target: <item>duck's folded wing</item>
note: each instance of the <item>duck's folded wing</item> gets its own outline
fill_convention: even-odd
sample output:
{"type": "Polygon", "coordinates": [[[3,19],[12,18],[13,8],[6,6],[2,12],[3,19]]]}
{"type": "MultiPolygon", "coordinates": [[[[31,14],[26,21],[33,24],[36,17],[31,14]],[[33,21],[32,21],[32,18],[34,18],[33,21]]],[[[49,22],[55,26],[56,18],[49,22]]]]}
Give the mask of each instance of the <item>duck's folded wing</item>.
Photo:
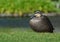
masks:
{"type": "Polygon", "coordinates": [[[46,21],[51,29],[54,30],[53,26],[51,22],[47,16],[44,16],[44,19],[46,19],[46,21]]]}

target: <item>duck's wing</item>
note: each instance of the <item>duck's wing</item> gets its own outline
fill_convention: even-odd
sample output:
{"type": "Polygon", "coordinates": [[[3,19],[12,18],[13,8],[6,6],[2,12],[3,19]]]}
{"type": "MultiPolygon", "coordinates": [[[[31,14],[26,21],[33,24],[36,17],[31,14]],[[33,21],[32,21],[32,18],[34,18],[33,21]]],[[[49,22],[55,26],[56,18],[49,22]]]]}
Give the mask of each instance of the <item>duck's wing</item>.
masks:
{"type": "Polygon", "coordinates": [[[45,21],[46,21],[51,29],[54,30],[53,26],[51,22],[47,16],[44,16],[45,21]]]}

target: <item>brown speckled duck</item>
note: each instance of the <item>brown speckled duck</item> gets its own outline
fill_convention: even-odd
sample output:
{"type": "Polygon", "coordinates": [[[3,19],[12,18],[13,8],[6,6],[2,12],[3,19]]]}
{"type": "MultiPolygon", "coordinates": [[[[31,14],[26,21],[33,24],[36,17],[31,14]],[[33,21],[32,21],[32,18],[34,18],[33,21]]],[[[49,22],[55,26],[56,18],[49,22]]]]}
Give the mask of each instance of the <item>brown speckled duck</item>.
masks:
{"type": "Polygon", "coordinates": [[[42,13],[38,10],[36,11],[35,12],[32,18],[29,22],[31,28],[36,32],[48,32],[53,33],[54,28],[53,27],[50,21],[47,16],[42,15],[42,13]]]}

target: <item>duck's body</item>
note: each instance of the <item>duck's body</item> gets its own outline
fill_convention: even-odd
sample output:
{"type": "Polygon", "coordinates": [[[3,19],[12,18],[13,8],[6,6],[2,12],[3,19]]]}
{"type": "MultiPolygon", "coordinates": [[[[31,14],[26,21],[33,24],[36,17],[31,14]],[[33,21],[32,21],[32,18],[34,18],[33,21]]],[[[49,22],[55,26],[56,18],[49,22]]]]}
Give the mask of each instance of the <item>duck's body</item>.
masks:
{"type": "Polygon", "coordinates": [[[43,16],[37,17],[33,17],[30,21],[29,23],[32,29],[37,32],[51,32],[52,33],[54,29],[50,21],[47,16],[41,15],[43,16]]]}

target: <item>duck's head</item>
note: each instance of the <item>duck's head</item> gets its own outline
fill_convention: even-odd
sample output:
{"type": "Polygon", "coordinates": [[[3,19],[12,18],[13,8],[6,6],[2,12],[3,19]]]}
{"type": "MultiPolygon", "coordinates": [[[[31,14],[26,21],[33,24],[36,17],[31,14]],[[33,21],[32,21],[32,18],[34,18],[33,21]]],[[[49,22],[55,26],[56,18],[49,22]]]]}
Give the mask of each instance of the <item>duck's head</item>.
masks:
{"type": "Polygon", "coordinates": [[[36,10],[35,12],[34,10],[34,15],[31,16],[31,18],[36,17],[38,18],[42,16],[42,12],[40,10],[36,10]]]}
{"type": "Polygon", "coordinates": [[[39,10],[38,10],[34,12],[34,16],[37,17],[41,17],[42,16],[42,12],[39,10]]]}

